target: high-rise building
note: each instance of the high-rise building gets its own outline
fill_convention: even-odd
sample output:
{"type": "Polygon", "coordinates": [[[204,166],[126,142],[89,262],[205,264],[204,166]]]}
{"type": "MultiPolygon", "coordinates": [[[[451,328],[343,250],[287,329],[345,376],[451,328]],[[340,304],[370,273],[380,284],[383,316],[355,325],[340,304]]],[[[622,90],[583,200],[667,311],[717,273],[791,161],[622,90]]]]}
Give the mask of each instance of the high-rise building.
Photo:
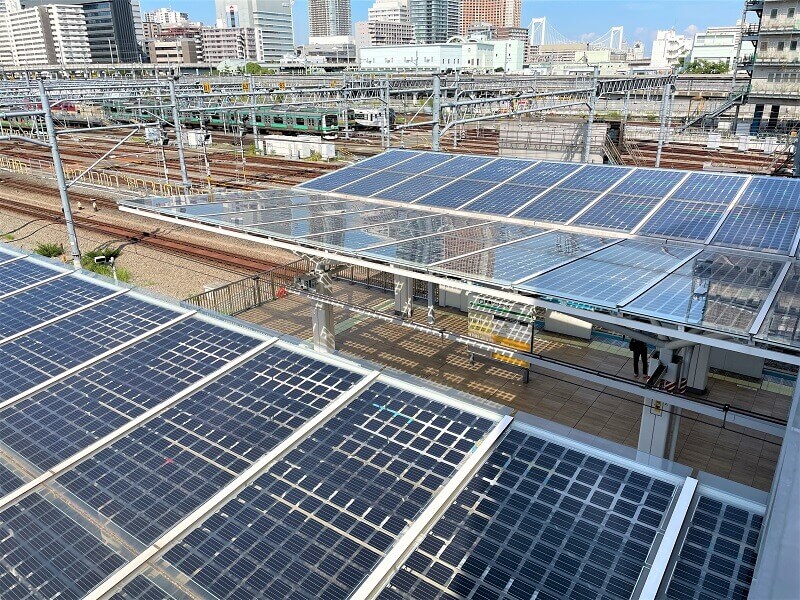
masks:
{"type": "Polygon", "coordinates": [[[216,65],[224,60],[238,60],[253,61],[257,60],[256,41],[256,34],[254,28],[228,28],[202,27],[201,33],[203,61],[208,64],[216,65]]]}
{"type": "Polygon", "coordinates": [[[657,34],[656,38],[653,42],[650,65],[654,68],[663,69],[670,69],[679,65],[687,54],[691,51],[692,45],[692,40],[683,35],[679,35],[673,30],[659,30],[657,34]]]}
{"type": "Polygon", "coordinates": [[[144,13],[143,20],[149,22],[153,22],[161,24],[175,24],[190,20],[189,19],[188,13],[175,11],[169,8],[159,8],[150,12],[144,13]]]}
{"type": "Polygon", "coordinates": [[[471,26],[478,23],[483,24],[487,23],[497,28],[502,27],[519,27],[521,23],[521,0],[462,0],[461,7],[461,19],[460,32],[465,35],[471,26]]]}
{"type": "Polygon", "coordinates": [[[4,21],[7,43],[3,44],[2,52],[10,64],[19,65],[67,64],[90,63],[90,53],[86,23],[84,14],[80,6],[60,5],[47,5],[32,8],[9,11],[0,17],[4,21]]]}
{"type": "Polygon", "coordinates": [[[137,42],[136,24],[133,13],[132,0],[22,0],[22,8],[50,5],[61,5],[80,6],[84,13],[89,41],[92,62],[105,64],[114,63],[137,63],[145,59],[137,42]]]}
{"type": "Polygon", "coordinates": [[[437,44],[444,43],[450,38],[459,34],[460,25],[459,18],[460,11],[459,0],[409,0],[409,8],[410,18],[415,30],[415,36],[418,43],[429,44],[437,44]]]}
{"type": "Polygon", "coordinates": [[[217,27],[236,28],[240,27],[253,28],[256,34],[257,60],[263,62],[279,61],[285,54],[294,54],[294,42],[292,12],[292,5],[290,0],[216,0],[217,27]]]}
{"type": "Polygon", "coordinates": [[[351,19],[350,0],[309,0],[309,36],[315,38],[341,36],[350,36],[352,25],[351,19]]]}

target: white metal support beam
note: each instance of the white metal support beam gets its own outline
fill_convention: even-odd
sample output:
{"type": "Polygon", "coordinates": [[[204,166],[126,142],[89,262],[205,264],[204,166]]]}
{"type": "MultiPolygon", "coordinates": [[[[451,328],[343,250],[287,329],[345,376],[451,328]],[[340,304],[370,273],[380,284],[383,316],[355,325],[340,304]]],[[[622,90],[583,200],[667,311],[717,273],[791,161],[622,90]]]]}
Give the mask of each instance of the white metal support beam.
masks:
{"type": "Polygon", "coordinates": [[[84,600],[102,600],[111,598],[118,589],[136,576],[141,568],[176,544],[200,523],[237,495],[264,472],[371,385],[379,375],[379,371],[372,371],[349,390],[341,395],[272,450],[264,455],[228,484],[163,535],[137,557],[121,567],[85,596],[84,600]]]}

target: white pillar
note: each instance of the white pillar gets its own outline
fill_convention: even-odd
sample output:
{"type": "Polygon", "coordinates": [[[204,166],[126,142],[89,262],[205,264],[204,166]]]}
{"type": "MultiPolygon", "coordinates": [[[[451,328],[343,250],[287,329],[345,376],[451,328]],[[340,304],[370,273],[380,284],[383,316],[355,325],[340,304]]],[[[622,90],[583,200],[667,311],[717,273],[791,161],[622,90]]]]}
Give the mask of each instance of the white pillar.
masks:
{"type": "Polygon", "coordinates": [[[395,299],[395,314],[400,316],[409,317],[412,315],[413,305],[413,294],[414,280],[409,277],[404,276],[394,275],[395,299]]]}
{"type": "Polygon", "coordinates": [[[708,378],[710,354],[711,350],[710,346],[702,345],[697,345],[685,349],[683,363],[687,381],[687,390],[692,393],[697,394],[702,394],[706,392],[708,378]]]}
{"type": "MultiPolygon", "coordinates": [[[[323,352],[332,352],[336,350],[335,339],[335,324],[332,304],[320,301],[315,301],[312,311],[312,325],[314,349],[323,352]]],[[[330,276],[325,270],[323,262],[317,262],[315,266],[315,274],[317,275],[316,292],[321,295],[330,296],[332,292],[332,280],[330,276]]]]}
{"type": "Polygon", "coordinates": [[[671,412],[672,406],[646,399],[643,408],[637,450],[660,458],[666,458],[669,449],[671,412]]]}

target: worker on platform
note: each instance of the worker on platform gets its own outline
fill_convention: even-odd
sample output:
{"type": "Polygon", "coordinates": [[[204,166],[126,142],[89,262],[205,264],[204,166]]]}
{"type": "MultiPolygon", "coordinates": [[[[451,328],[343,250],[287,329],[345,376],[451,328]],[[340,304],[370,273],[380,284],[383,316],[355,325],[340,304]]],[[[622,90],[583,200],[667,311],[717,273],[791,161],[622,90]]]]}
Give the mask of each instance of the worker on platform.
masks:
{"type": "Polygon", "coordinates": [[[635,339],[631,339],[629,346],[629,348],[633,353],[633,366],[635,378],[639,379],[639,361],[641,358],[642,368],[642,377],[647,380],[648,376],[648,347],[645,342],[635,339]]]}

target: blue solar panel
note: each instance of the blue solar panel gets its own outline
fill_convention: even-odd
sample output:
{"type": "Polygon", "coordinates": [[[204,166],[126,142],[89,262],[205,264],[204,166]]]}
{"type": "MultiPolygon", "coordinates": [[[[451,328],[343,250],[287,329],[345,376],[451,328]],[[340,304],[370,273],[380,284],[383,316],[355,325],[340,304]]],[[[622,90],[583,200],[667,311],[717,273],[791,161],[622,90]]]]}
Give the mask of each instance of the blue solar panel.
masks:
{"type": "Polygon", "coordinates": [[[591,191],[602,192],[609,188],[630,172],[630,168],[593,165],[588,165],[561,183],[556,189],[591,191]]]}
{"type": "Polygon", "coordinates": [[[389,149],[377,155],[359,161],[354,165],[359,168],[382,169],[394,166],[400,162],[419,156],[422,152],[400,149],[389,149]]]}
{"type": "Polygon", "coordinates": [[[369,196],[379,191],[408,179],[408,174],[388,171],[381,171],[363,179],[336,189],[337,193],[365,196],[369,196]]]}
{"type": "Polygon", "coordinates": [[[484,193],[498,184],[492,182],[488,182],[469,179],[461,179],[443,187],[420,200],[417,204],[422,205],[456,208],[484,193]]]}
{"type": "Polygon", "coordinates": [[[470,175],[471,179],[501,183],[517,175],[527,168],[531,166],[532,162],[518,159],[500,158],[478,169],[470,175]]]}
{"type": "Polygon", "coordinates": [[[388,171],[404,173],[411,175],[416,175],[422,172],[447,162],[454,158],[450,155],[443,153],[425,152],[427,153],[421,153],[411,159],[387,168],[388,171]]]}
{"type": "Polygon", "coordinates": [[[270,451],[331,402],[361,379],[361,375],[279,347],[272,347],[202,389],[58,478],[58,482],[90,506],[145,544],[150,544],[264,454],[270,451]]]}
{"type": "Polygon", "coordinates": [[[142,334],[178,316],[179,312],[127,296],[120,296],[109,301],[47,326],[0,346],[0,399],[7,399],[142,334]]]}
{"type": "Polygon", "coordinates": [[[795,210],[797,206],[797,200],[800,195],[800,181],[792,179],[778,178],[757,177],[752,180],[736,206],[764,208],[775,210],[795,210]]]}
{"type": "Polygon", "coordinates": [[[151,408],[259,344],[260,340],[194,318],[190,318],[94,365],[49,386],[45,389],[0,411],[0,441],[36,467],[47,470],[151,408]]]}
{"type": "Polygon", "coordinates": [[[17,290],[57,275],[62,272],[33,261],[29,259],[24,259],[0,265],[0,296],[15,292],[17,290]]]}
{"type": "Polygon", "coordinates": [[[700,173],[694,173],[672,194],[671,199],[700,201],[714,204],[727,205],[734,199],[747,180],[743,177],[730,175],[724,175],[700,173]]]}
{"type": "Polygon", "coordinates": [[[677,171],[662,171],[646,169],[637,169],[628,177],[623,181],[613,188],[613,193],[618,194],[624,194],[640,196],[655,197],[661,199],[685,176],[685,173],[677,171]]]}
{"type": "Polygon", "coordinates": [[[307,182],[302,183],[297,187],[323,191],[331,191],[337,188],[353,182],[364,177],[377,173],[377,169],[371,169],[356,167],[351,167],[332,172],[307,182]]]}
{"type": "Polygon", "coordinates": [[[0,301],[0,340],[11,336],[112,294],[113,290],[77,277],[64,277],[12,296],[0,301]]]}
{"type": "Polygon", "coordinates": [[[677,489],[672,482],[630,469],[528,431],[512,429],[472,479],[416,547],[379,595],[379,600],[420,599],[430,600],[459,598],[525,600],[533,598],[628,600],[632,595],[677,489]]]}
{"type": "Polygon", "coordinates": [[[218,599],[247,598],[346,599],[378,563],[411,521],[415,519],[492,427],[491,421],[380,382],[372,386],[192,532],[180,543],[167,552],[164,558],[218,599]]]}
{"type": "Polygon", "coordinates": [[[747,600],[757,557],[757,546],[763,518],[761,514],[706,495],[700,495],[691,518],[691,523],[680,548],[680,552],[666,589],[666,597],[675,600],[747,600]]]}
{"type": "Polygon", "coordinates": [[[597,197],[598,193],[591,191],[582,191],[556,188],[549,191],[518,212],[513,213],[513,217],[558,223],[566,222],[597,197]]]}
{"type": "Polygon", "coordinates": [[[651,244],[627,240],[592,254],[577,261],[551,271],[520,285],[520,288],[556,297],[585,302],[601,306],[614,307],[637,291],[645,289],[668,271],[689,257],[695,250],[685,246],[651,244]]]}
{"type": "MultiPolygon", "coordinates": [[[[451,160],[427,170],[426,175],[455,178],[464,176],[490,162],[494,159],[484,157],[470,156],[456,156],[451,160]]],[[[475,178],[472,174],[469,178],[475,178]]]]}
{"type": "Polygon", "coordinates": [[[419,175],[373,196],[377,198],[398,201],[413,202],[417,200],[421,197],[445,185],[451,181],[449,178],[435,177],[424,175],[419,175]]]}
{"type": "Polygon", "coordinates": [[[534,166],[523,173],[521,173],[514,178],[513,183],[518,184],[531,185],[545,187],[550,187],[571,173],[575,173],[582,165],[571,163],[565,163],[543,162],[534,166]]]}
{"type": "Polygon", "coordinates": [[[537,195],[544,191],[547,188],[527,185],[521,185],[509,183],[500,186],[485,196],[474,201],[463,207],[464,210],[489,214],[493,214],[507,216],[531,200],[537,195]]]}
{"type": "Polygon", "coordinates": [[[121,590],[114,594],[110,600],[176,600],[175,598],[143,576],[140,575],[136,577],[121,590]]]}
{"type": "Polygon", "coordinates": [[[573,222],[574,225],[603,228],[624,231],[631,231],[658,203],[661,199],[657,198],[609,193],[573,222]]]}
{"type": "Polygon", "coordinates": [[[676,201],[669,200],[655,213],[639,231],[639,234],[701,242],[705,240],[711,233],[726,210],[725,205],[702,202],[676,201]]]}

